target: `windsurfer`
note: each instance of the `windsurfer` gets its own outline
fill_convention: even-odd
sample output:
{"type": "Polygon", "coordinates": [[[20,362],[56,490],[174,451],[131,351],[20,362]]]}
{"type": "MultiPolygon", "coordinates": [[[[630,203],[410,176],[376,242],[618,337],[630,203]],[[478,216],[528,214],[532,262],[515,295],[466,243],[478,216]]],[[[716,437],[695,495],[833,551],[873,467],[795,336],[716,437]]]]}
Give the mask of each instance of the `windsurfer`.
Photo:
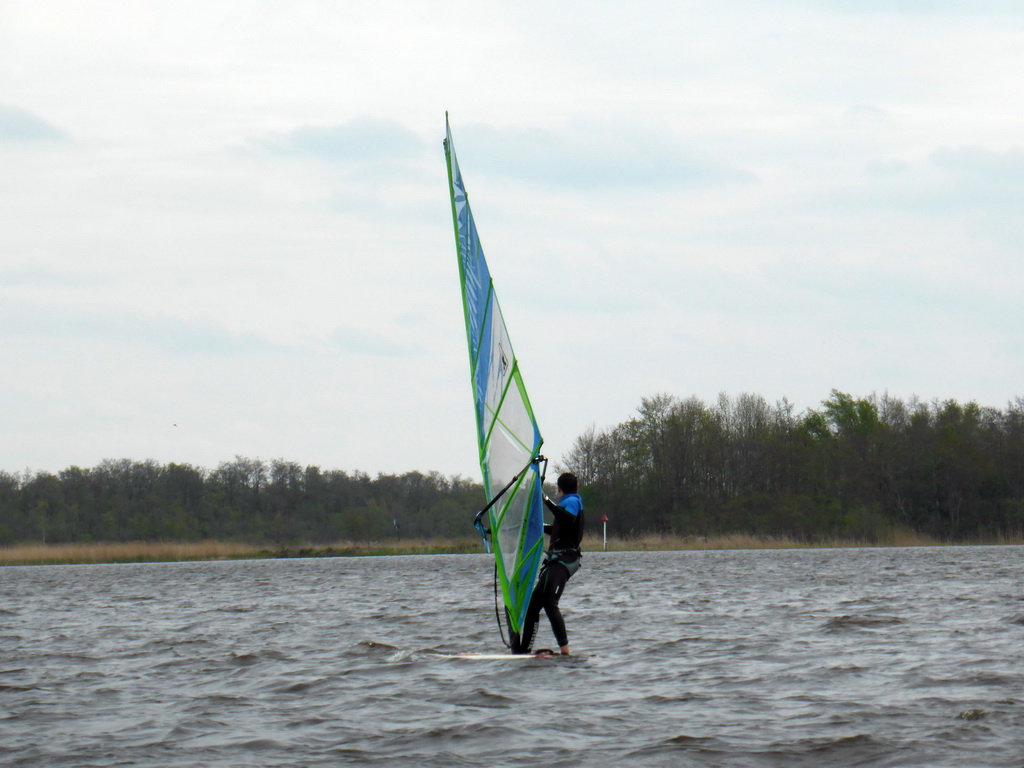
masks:
{"type": "Polygon", "coordinates": [[[545,610],[561,653],[569,655],[568,637],[564,621],[559,608],[559,601],[568,580],[581,567],[581,547],[584,525],[583,501],[578,492],[578,481],[575,475],[567,472],[560,475],[557,481],[556,502],[545,496],[543,501],[554,517],[554,523],[544,525],[544,532],[550,536],[548,553],[541,568],[537,584],[532,594],[526,615],[522,636],[512,635],[512,652],[518,654],[530,654],[536,633],[541,607],[545,610]]]}

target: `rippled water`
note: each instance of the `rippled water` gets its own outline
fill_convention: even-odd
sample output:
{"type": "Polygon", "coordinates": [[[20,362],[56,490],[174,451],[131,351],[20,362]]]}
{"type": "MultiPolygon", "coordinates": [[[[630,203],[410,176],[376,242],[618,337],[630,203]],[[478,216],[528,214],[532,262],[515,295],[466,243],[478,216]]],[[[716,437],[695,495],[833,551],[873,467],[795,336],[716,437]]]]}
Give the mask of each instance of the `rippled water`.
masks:
{"type": "MultiPolygon", "coordinates": [[[[1024,592],[1021,548],[979,548],[591,553],[562,598],[575,656],[571,659],[466,661],[438,654],[503,651],[494,618],[490,560],[481,555],[0,568],[0,764],[14,766],[306,766],[358,764],[400,766],[580,765],[697,766],[1024,766],[1024,592]]],[[[538,644],[554,643],[544,622],[538,644]]]]}

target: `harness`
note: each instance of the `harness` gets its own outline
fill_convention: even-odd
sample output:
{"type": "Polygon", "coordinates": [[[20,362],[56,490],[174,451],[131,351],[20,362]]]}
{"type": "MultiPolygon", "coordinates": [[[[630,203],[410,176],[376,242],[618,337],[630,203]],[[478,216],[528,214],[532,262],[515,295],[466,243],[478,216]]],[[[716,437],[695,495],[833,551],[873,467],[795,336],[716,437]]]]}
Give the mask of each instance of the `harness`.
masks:
{"type": "Polygon", "coordinates": [[[544,567],[553,563],[558,563],[565,567],[570,577],[576,573],[581,566],[581,562],[582,554],[579,548],[561,549],[551,550],[547,555],[544,562],[544,567]]]}

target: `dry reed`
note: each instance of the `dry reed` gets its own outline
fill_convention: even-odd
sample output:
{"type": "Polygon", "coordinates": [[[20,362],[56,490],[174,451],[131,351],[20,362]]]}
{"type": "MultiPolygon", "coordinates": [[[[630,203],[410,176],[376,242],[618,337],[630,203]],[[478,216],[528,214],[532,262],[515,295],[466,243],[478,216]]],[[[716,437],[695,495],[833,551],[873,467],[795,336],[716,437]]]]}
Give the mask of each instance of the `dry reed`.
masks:
{"type": "MultiPolygon", "coordinates": [[[[140,542],[73,544],[24,544],[0,548],[0,565],[69,564],[88,563],[144,562],[284,557],[364,556],[477,553],[483,551],[479,539],[472,538],[436,538],[427,540],[399,539],[370,542],[341,541],[330,545],[311,545],[271,548],[246,543],[215,541],[185,542],[140,542]]],[[[951,544],[979,544],[1024,545],[1024,533],[997,536],[989,540],[947,542],[903,529],[892,529],[885,537],[875,540],[832,540],[802,541],[783,536],[732,534],[708,537],[655,534],[609,537],[608,551],[643,551],[822,548],[887,546],[894,547],[937,546],[951,544]]],[[[604,549],[601,533],[586,535],[583,544],[584,551],[595,552],[604,549]]]]}
{"type": "Polygon", "coordinates": [[[482,551],[480,539],[464,538],[432,538],[423,540],[409,539],[393,539],[381,541],[341,541],[326,545],[302,545],[285,547],[274,550],[265,549],[261,551],[262,556],[294,557],[406,555],[431,554],[458,554],[482,551]]]}
{"type": "Polygon", "coordinates": [[[252,555],[257,548],[250,544],[216,541],[193,542],[121,542],[46,544],[25,544],[0,548],[0,564],[55,564],[137,562],[226,559],[252,555]]]}

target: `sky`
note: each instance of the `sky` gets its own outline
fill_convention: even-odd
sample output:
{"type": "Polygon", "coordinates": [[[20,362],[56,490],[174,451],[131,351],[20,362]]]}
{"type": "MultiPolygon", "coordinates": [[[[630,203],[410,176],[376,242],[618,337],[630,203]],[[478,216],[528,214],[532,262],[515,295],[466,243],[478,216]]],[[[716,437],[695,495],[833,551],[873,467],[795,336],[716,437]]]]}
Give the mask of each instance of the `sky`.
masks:
{"type": "Polygon", "coordinates": [[[446,110],[480,234],[549,457],[557,462],[585,430],[609,428],[633,416],[643,397],[759,394],[772,404],[786,397],[798,412],[818,407],[831,391],[967,401],[1004,409],[1024,388],[1024,8],[1018,0],[777,0],[588,2],[216,0],[0,1],[0,471],[52,472],[122,458],[212,467],[240,456],[376,474],[417,471],[479,477],[467,352],[442,139],[446,110]]]}

